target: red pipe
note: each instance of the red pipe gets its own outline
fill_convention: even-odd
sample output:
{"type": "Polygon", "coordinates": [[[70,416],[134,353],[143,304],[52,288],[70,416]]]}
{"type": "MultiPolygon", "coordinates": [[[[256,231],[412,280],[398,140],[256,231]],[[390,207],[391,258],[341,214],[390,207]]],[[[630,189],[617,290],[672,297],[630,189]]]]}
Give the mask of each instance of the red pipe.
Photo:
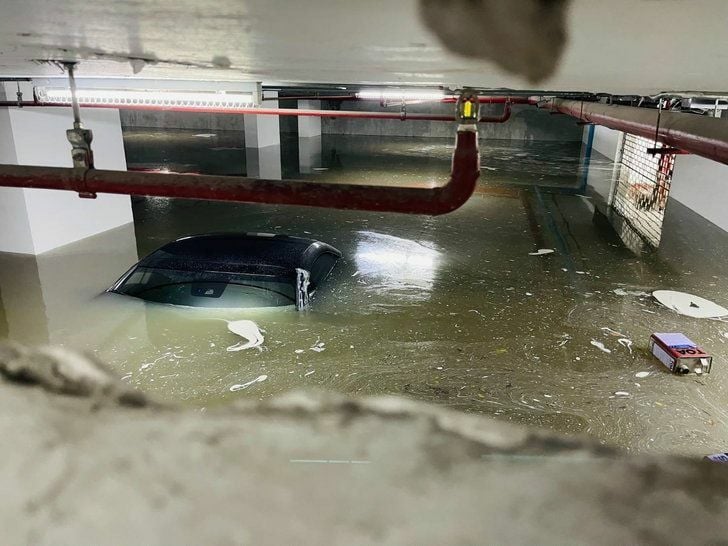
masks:
{"type": "Polygon", "coordinates": [[[659,141],[668,146],[711,159],[728,165],[728,123],[721,119],[686,113],[663,111],[659,113],[658,125],[658,110],[626,106],[608,105],[600,103],[555,99],[540,101],[532,99],[533,103],[547,109],[569,115],[578,119],[628,133],[659,141]]]}
{"type": "MultiPolygon", "coordinates": [[[[341,101],[354,100],[359,101],[380,102],[379,98],[366,99],[360,98],[355,95],[333,95],[329,96],[293,96],[271,97],[265,97],[261,100],[265,101],[312,100],[322,100],[341,101]]],[[[490,96],[480,96],[478,100],[479,104],[504,104],[508,102],[515,104],[531,104],[528,97],[490,96]]],[[[412,102],[419,102],[423,103],[436,102],[440,103],[453,104],[457,102],[457,97],[451,97],[447,96],[440,99],[430,100],[421,100],[411,99],[412,102]]],[[[391,100],[392,104],[395,104],[396,100],[391,100]]]]}
{"type": "Polygon", "coordinates": [[[86,196],[102,193],[137,195],[320,207],[359,210],[437,215],[448,213],[462,206],[473,193],[479,174],[479,159],[477,130],[475,124],[458,128],[450,179],[445,185],[433,188],[394,187],[320,183],[301,180],[263,180],[239,177],[94,170],[84,170],[69,168],[0,165],[0,186],[74,191],[86,196]]]}
{"type": "MultiPolygon", "coordinates": [[[[381,119],[407,121],[427,121],[450,122],[456,121],[456,117],[448,115],[418,113],[375,111],[318,110],[283,108],[225,108],[143,105],[124,105],[86,104],[82,103],[81,108],[110,108],[128,110],[181,112],[194,112],[239,115],[244,114],[311,117],[338,118],[381,119]]],[[[481,117],[479,121],[485,123],[502,123],[510,119],[510,103],[506,102],[503,115],[495,117],[481,117]]],[[[68,107],[71,105],[61,104],[25,102],[20,104],[24,107],[68,107]]],[[[0,102],[0,106],[18,107],[18,102],[6,101],[0,102]]]]}
{"type": "Polygon", "coordinates": [[[480,123],[503,123],[509,120],[511,116],[511,102],[505,102],[503,112],[500,116],[487,117],[489,116],[482,116],[478,119],[480,123]]]}

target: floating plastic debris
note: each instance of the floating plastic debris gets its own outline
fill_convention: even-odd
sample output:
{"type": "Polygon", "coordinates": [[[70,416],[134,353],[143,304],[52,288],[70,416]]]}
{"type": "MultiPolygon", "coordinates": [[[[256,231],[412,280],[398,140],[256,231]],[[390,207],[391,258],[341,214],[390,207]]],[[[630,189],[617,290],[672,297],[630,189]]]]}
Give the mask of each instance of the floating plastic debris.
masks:
{"type": "Polygon", "coordinates": [[[316,340],[318,341],[313,346],[308,349],[315,352],[323,352],[325,349],[325,344],[324,342],[320,342],[320,340],[316,340]]]}
{"type": "Polygon", "coordinates": [[[195,134],[194,137],[201,138],[211,138],[216,136],[216,134],[210,133],[202,133],[198,134],[195,134]]]}
{"type": "Polygon", "coordinates": [[[592,339],[590,344],[596,347],[602,351],[606,353],[610,353],[612,352],[610,349],[606,348],[604,344],[602,342],[592,339]]]}
{"type": "Polygon", "coordinates": [[[554,253],[554,249],[539,249],[535,252],[532,252],[528,254],[532,256],[537,256],[546,255],[554,253]]]}
{"type": "Polygon", "coordinates": [[[617,337],[625,338],[626,336],[623,334],[608,327],[602,327],[601,330],[607,334],[617,337]]]}
{"type": "Polygon", "coordinates": [[[652,293],[653,297],[661,304],[683,315],[695,318],[716,318],[728,315],[728,309],[701,297],[686,293],[667,290],[659,290],[652,293]]]}
{"type": "Polygon", "coordinates": [[[625,338],[621,338],[617,340],[619,344],[628,349],[631,355],[633,352],[632,348],[633,342],[629,339],[625,338]]]}
{"type": "Polygon", "coordinates": [[[651,372],[645,371],[640,371],[642,372],[637,372],[635,375],[635,377],[640,378],[645,378],[651,375],[651,372]]]}
{"type": "Polygon", "coordinates": [[[315,374],[315,370],[312,370],[304,374],[304,377],[312,375],[314,372],[315,374]]]}
{"type": "Polygon", "coordinates": [[[296,354],[301,354],[305,352],[303,349],[297,349],[293,352],[296,354]]]}
{"type": "Polygon", "coordinates": [[[651,295],[647,292],[637,290],[626,290],[622,288],[618,288],[611,291],[618,296],[648,296],[651,295]]]}
{"type": "Polygon", "coordinates": [[[626,397],[630,396],[630,393],[626,391],[616,391],[614,394],[615,396],[620,397],[626,397]]]}
{"type": "Polygon", "coordinates": [[[231,352],[235,352],[253,348],[258,348],[264,343],[264,337],[261,331],[255,322],[248,320],[240,320],[236,321],[231,321],[227,322],[229,331],[246,339],[247,341],[243,342],[227,347],[227,351],[231,352]]]}
{"type": "Polygon", "coordinates": [[[236,392],[247,388],[257,383],[263,382],[263,381],[267,380],[268,376],[266,375],[260,375],[255,379],[243,384],[237,384],[232,386],[229,390],[232,392],[236,392]]]}

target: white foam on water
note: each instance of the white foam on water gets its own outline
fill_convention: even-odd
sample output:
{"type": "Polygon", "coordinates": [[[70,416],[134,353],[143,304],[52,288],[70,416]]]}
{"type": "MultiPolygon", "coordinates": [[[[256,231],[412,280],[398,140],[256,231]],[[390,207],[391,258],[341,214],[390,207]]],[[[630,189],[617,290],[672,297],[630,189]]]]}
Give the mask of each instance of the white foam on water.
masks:
{"type": "Polygon", "coordinates": [[[612,289],[613,293],[619,296],[648,296],[651,295],[647,292],[636,290],[626,290],[622,288],[612,289]]]}
{"type": "Polygon", "coordinates": [[[602,351],[606,353],[610,353],[613,352],[609,349],[605,347],[605,346],[602,342],[595,340],[591,340],[590,344],[596,347],[602,351]]]}
{"type": "Polygon", "coordinates": [[[235,352],[253,348],[258,348],[264,343],[264,336],[256,323],[250,320],[228,321],[228,331],[245,338],[246,342],[240,342],[237,344],[227,347],[227,352],[235,352]]]}
{"type": "Polygon", "coordinates": [[[246,383],[233,385],[229,390],[232,392],[236,392],[247,388],[257,383],[263,382],[268,379],[268,375],[261,375],[256,378],[246,383]]]}
{"type": "Polygon", "coordinates": [[[617,340],[619,344],[628,349],[631,355],[633,352],[632,347],[633,343],[632,341],[626,338],[621,338],[617,340]]]}

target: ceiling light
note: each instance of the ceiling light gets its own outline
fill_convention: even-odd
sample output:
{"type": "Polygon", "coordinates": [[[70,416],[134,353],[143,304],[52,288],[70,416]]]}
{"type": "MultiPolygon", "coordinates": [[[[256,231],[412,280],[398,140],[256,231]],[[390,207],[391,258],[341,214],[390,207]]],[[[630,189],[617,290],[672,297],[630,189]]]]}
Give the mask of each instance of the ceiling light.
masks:
{"type": "Polygon", "coordinates": [[[357,93],[358,98],[364,100],[395,101],[403,101],[418,100],[423,101],[440,100],[445,97],[444,93],[439,90],[394,89],[372,89],[368,90],[363,90],[357,93]]]}
{"type": "MultiPolygon", "coordinates": [[[[183,107],[192,109],[197,108],[214,108],[229,109],[249,107],[255,106],[252,93],[204,92],[132,90],[96,89],[78,89],[76,95],[80,105],[131,106],[183,107]]],[[[72,100],[70,88],[46,88],[38,87],[34,91],[39,102],[49,104],[71,104],[72,100]]]]}

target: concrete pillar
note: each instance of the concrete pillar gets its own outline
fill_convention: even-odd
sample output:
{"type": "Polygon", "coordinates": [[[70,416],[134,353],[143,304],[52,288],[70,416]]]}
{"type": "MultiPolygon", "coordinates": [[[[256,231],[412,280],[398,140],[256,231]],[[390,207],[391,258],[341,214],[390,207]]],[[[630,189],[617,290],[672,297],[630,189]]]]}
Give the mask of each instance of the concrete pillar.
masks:
{"type": "MultiPolygon", "coordinates": [[[[0,252],[39,254],[122,225],[133,222],[130,197],[115,195],[99,195],[97,199],[82,199],[72,192],[48,190],[0,188],[0,252]]],[[[0,163],[40,166],[72,167],[71,147],[66,138],[65,130],[72,128],[72,112],[70,108],[9,108],[0,110],[0,163]]],[[[127,170],[118,110],[104,109],[82,109],[82,118],[85,127],[94,132],[93,145],[96,166],[101,169],[127,170]]]]}
{"type": "MultiPolygon", "coordinates": [[[[321,117],[298,117],[298,129],[300,138],[319,137],[321,136],[321,117]]],[[[300,100],[298,103],[298,108],[302,109],[321,110],[321,101],[315,100],[300,100]]]]}
{"type": "Polygon", "coordinates": [[[128,224],[85,239],[74,245],[71,251],[59,249],[37,256],[0,253],[0,336],[32,345],[63,344],[82,349],[94,349],[114,341],[114,337],[133,335],[141,340],[145,339],[144,303],[140,300],[102,293],[137,261],[136,241],[133,224],[128,224]],[[128,331],[133,326],[134,334],[128,331]]]}
{"type": "MultiPolygon", "coordinates": [[[[298,117],[299,173],[306,174],[311,173],[315,168],[322,167],[322,158],[321,118],[315,117],[298,117]]],[[[321,101],[306,100],[298,101],[298,109],[321,109],[321,101]]]]}
{"type": "MultiPolygon", "coordinates": [[[[282,179],[280,140],[280,128],[278,116],[244,115],[245,130],[246,162],[247,176],[269,179],[282,179]]],[[[278,100],[265,102],[264,107],[278,108],[278,100]]],[[[276,93],[266,92],[268,96],[276,93]]]]}

